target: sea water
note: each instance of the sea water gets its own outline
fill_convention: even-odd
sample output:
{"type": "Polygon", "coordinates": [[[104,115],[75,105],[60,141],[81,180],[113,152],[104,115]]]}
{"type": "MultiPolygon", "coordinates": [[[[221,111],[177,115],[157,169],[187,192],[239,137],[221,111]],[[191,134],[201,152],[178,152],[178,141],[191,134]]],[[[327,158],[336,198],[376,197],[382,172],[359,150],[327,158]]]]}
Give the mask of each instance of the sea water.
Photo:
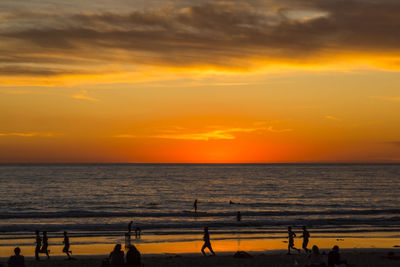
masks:
{"type": "MultiPolygon", "coordinates": [[[[242,238],[252,239],[269,238],[284,238],[286,226],[293,226],[296,230],[305,224],[312,233],[312,237],[320,236],[331,237],[363,237],[367,236],[399,238],[400,222],[400,165],[390,164],[223,164],[64,164],[28,165],[0,165],[0,246],[19,245],[14,241],[32,243],[34,230],[48,231],[50,236],[61,238],[62,231],[67,231],[85,244],[84,237],[123,237],[129,222],[133,220],[133,229],[140,227],[143,232],[142,243],[146,241],[146,237],[165,236],[147,240],[147,242],[190,241],[194,235],[200,235],[204,226],[208,226],[216,238],[233,239],[240,233],[242,238]],[[198,199],[198,211],[194,213],[193,202],[198,199]],[[243,218],[240,222],[236,220],[236,214],[239,210],[243,218]]],[[[104,243],[107,239],[97,239],[104,243]]]]}

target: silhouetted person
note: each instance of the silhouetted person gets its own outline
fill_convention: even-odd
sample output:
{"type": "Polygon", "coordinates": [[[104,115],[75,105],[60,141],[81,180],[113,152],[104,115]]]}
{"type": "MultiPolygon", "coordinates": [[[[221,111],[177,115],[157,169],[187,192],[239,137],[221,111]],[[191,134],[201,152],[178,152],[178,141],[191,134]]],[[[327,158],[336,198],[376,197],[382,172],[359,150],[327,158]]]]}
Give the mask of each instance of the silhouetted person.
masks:
{"type": "Polygon", "coordinates": [[[321,253],[320,255],[319,249],[318,247],[314,245],[312,248],[312,252],[309,257],[309,260],[310,264],[306,266],[309,267],[326,267],[326,265],[323,259],[321,253]]]}
{"type": "Polygon", "coordinates": [[[68,250],[70,249],[70,243],[69,238],[66,231],[64,231],[64,239],[63,241],[64,247],[62,251],[67,254],[68,258],[68,259],[72,259],[71,258],[70,254],[72,254],[72,251],[68,250]]]}
{"type": "Polygon", "coordinates": [[[21,250],[20,249],[19,247],[16,247],[14,250],[15,255],[11,256],[8,260],[7,262],[9,267],[25,267],[25,265],[24,256],[20,255],[21,250]]]}
{"type": "Polygon", "coordinates": [[[290,249],[294,249],[298,251],[299,253],[300,251],[300,250],[294,247],[294,237],[296,237],[296,234],[293,232],[291,227],[289,225],[288,230],[288,240],[289,238],[288,247],[288,253],[286,254],[290,255],[291,253],[290,254],[290,249]]]}
{"type": "Polygon", "coordinates": [[[242,216],[241,215],[240,211],[238,211],[236,217],[236,218],[238,222],[241,221],[242,216]]]}
{"type": "Polygon", "coordinates": [[[303,231],[302,236],[299,236],[303,238],[303,241],[302,248],[305,250],[306,254],[310,252],[311,252],[307,247],[309,240],[310,235],[307,229],[306,230],[306,226],[303,226],[303,231]]]}
{"type": "Polygon", "coordinates": [[[333,250],[328,253],[328,267],[334,267],[334,265],[339,265],[343,264],[347,266],[347,262],[343,260],[340,259],[339,247],[336,245],[331,249],[333,250]]]}
{"type": "Polygon", "coordinates": [[[114,250],[110,253],[109,257],[110,261],[110,267],[124,267],[124,253],[121,249],[121,244],[117,244],[116,246],[115,244],[114,250]]]}
{"type": "Polygon", "coordinates": [[[45,253],[47,255],[47,259],[51,258],[49,256],[50,249],[49,251],[48,249],[48,242],[47,231],[44,231],[43,233],[42,244],[41,253],[45,253]]]}
{"type": "Polygon", "coordinates": [[[206,256],[206,254],[204,250],[206,249],[204,248],[208,248],[213,255],[215,256],[215,252],[213,250],[211,245],[210,238],[208,230],[208,227],[205,227],[204,230],[204,235],[203,237],[204,243],[201,249],[202,254],[205,256],[206,256]]]}
{"type": "Polygon", "coordinates": [[[133,221],[131,221],[128,225],[128,233],[130,234],[131,233],[133,221]]]}
{"type": "Polygon", "coordinates": [[[126,254],[126,267],[137,267],[141,266],[141,255],[140,253],[134,245],[130,245],[128,250],[126,254]]]}
{"type": "Polygon", "coordinates": [[[35,240],[36,245],[35,250],[35,258],[38,262],[40,259],[39,254],[41,249],[42,241],[41,236],[40,238],[40,233],[37,229],[35,232],[36,236],[36,242],[35,240]]]}
{"type": "Polygon", "coordinates": [[[197,204],[198,200],[196,198],[193,204],[193,208],[194,206],[195,213],[197,213],[197,204]]]}
{"type": "Polygon", "coordinates": [[[136,240],[138,237],[140,240],[141,236],[141,228],[140,227],[136,227],[135,230],[135,236],[136,240]]]}

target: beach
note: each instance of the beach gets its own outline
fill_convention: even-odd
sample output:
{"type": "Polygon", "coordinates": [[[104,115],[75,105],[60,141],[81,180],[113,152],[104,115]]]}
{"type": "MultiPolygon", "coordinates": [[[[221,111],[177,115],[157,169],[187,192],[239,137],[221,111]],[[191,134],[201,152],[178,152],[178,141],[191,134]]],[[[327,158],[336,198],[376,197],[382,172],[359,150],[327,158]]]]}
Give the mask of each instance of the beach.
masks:
{"type": "MultiPolygon", "coordinates": [[[[203,266],[253,266],[290,267],[296,266],[295,262],[300,266],[306,266],[308,259],[305,254],[297,255],[285,255],[285,251],[268,251],[264,252],[250,252],[253,258],[242,259],[233,257],[233,253],[225,253],[212,257],[205,257],[198,254],[176,254],[154,255],[142,255],[142,265],[154,267],[163,266],[186,266],[190,267],[203,266]]],[[[394,249],[390,250],[384,249],[346,249],[341,252],[341,256],[353,267],[396,267],[400,266],[400,259],[387,259],[387,253],[392,250],[396,255],[400,255],[400,249],[394,249]]],[[[31,256],[26,259],[28,267],[100,267],[102,261],[107,255],[99,255],[95,256],[77,256],[75,260],[65,260],[65,257],[58,256],[53,257],[49,260],[43,260],[37,263],[31,256]]],[[[1,258],[2,263],[6,262],[6,258],[1,258]]]]}

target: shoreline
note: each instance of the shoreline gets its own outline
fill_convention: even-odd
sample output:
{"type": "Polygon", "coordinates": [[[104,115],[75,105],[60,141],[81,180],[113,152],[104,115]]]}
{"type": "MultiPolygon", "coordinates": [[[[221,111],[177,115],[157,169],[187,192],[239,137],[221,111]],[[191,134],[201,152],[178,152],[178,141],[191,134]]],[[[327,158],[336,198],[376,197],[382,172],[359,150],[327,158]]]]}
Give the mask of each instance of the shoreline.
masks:
{"type": "MultiPolygon", "coordinates": [[[[202,236],[197,234],[176,236],[172,235],[150,235],[144,234],[141,239],[132,239],[131,243],[135,245],[142,254],[149,255],[180,254],[191,254],[199,252],[203,244],[202,236]]],[[[266,252],[269,251],[286,251],[288,243],[286,238],[279,235],[274,238],[263,236],[254,236],[242,234],[232,235],[222,235],[211,233],[211,242],[214,250],[219,253],[230,253],[238,251],[266,252]]],[[[393,235],[393,232],[390,236],[372,235],[362,235],[354,237],[347,237],[339,234],[333,237],[312,236],[308,245],[309,250],[313,245],[317,245],[320,249],[325,250],[332,248],[334,245],[338,245],[341,249],[396,249],[400,244],[399,234],[393,235]]],[[[120,243],[124,249],[125,241],[123,236],[110,236],[76,237],[70,236],[71,248],[73,255],[77,256],[88,255],[106,255],[113,249],[114,245],[120,243]]],[[[34,238],[24,239],[12,239],[0,238],[0,257],[6,257],[11,254],[15,247],[20,247],[24,256],[34,256],[34,238]]],[[[62,256],[63,238],[49,237],[49,248],[51,256],[62,256]]],[[[302,238],[295,238],[295,247],[301,248],[302,238]]]]}

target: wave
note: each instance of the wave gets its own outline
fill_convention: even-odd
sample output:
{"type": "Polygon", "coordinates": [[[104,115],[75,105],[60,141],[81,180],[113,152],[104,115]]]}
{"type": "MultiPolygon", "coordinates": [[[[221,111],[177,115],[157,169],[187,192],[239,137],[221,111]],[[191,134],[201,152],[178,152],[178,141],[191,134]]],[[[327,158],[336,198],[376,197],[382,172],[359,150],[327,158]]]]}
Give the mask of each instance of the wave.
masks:
{"type": "MultiPolygon", "coordinates": [[[[216,229],[230,229],[279,228],[284,229],[288,226],[299,226],[306,225],[310,227],[330,229],[338,229],[341,231],[345,231],[350,228],[357,228],[365,231],[371,228],[400,228],[400,216],[394,216],[392,217],[362,218],[361,217],[353,218],[316,218],[312,219],[292,218],[262,219],[258,220],[237,222],[233,220],[221,221],[216,221],[211,218],[207,220],[198,221],[188,220],[172,221],[168,220],[147,222],[142,222],[138,221],[135,225],[140,227],[145,230],[164,230],[169,229],[173,230],[192,229],[201,229],[206,226],[216,229]]],[[[102,222],[96,223],[89,223],[81,220],[77,223],[61,223],[32,221],[32,224],[21,223],[21,224],[14,223],[0,225],[0,232],[22,232],[39,230],[56,231],[87,231],[91,232],[100,231],[125,231],[127,225],[125,219],[118,222],[112,222],[106,223],[102,222]]]]}
{"type": "MultiPolygon", "coordinates": [[[[99,212],[95,211],[77,210],[69,210],[71,211],[57,212],[20,212],[16,213],[10,212],[4,212],[0,214],[0,219],[26,219],[55,218],[108,218],[129,217],[148,218],[171,217],[179,218],[180,217],[205,217],[231,217],[237,213],[235,212],[229,211],[217,212],[199,212],[195,213],[191,211],[171,212],[107,212],[103,211],[99,212]]],[[[242,216],[250,217],[293,216],[331,215],[385,215],[383,214],[392,215],[400,214],[400,209],[350,209],[348,210],[334,210],[312,211],[242,211],[242,216]]]]}

